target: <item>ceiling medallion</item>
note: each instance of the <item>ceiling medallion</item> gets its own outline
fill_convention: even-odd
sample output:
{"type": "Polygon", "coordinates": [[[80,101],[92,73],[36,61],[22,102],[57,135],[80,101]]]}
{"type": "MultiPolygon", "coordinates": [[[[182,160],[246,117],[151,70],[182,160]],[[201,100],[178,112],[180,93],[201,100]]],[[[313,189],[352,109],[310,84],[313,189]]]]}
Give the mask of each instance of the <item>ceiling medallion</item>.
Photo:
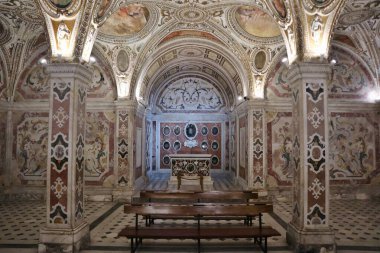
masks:
{"type": "Polygon", "coordinates": [[[175,16],[177,20],[181,22],[196,23],[204,22],[204,21],[208,20],[209,16],[207,12],[207,11],[204,10],[196,7],[188,6],[185,8],[183,8],[176,11],[175,16]]]}
{"type": "Polygon", "coordinates": [[[358,24],[363,22],[367,20],[373,16],[374,14],[374,12],[370,10],[364,11],[366,10],[361,10],[359,11],[355,11],[342,15],[339,19],[339,23],[346,26],[358,24]]]}

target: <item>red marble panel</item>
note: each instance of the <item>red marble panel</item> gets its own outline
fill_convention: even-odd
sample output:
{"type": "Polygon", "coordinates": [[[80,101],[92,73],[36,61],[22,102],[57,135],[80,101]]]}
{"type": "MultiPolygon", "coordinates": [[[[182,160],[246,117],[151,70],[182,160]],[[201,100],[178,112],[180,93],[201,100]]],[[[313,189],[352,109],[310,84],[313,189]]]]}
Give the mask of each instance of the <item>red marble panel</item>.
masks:
{"type": "Polygon", "coordinates": [[[187,123],[183,122],[160,122],[160,164],[161,168],[170,168],[170,164],[166,165],[163,162],[163,158],[168,155],[173,154],[211,154],[219,159],[219,163],[215,165],[211,165],[211,169],[220,169],[222,164],[221,157],[221,148],[222,150],[221,135],[222,134],[221,125],[223,123],[206,123],[198,122],[194,123],[197,128],[197,134],[194,140],[196,140],[198,144],[196,147],[190,148],[185,146],[184,144],[187,139],[184,133],[184,129],[187,123]],[[179,141],[181,144],[180,150],[176,151],[173,146],[175,141],[179,141]],[[166,126],[169,127],[170,131],[169,135],[165,136],[162,129],[166,126]],[[167,150],[164,149],[163,145],[165,141],[169,141],[171,147],[167,150]],[[201,146],[202,142],[207,142],[208,146],[208,150],[202,150],[201,146]],[[208,131],[204,136],[201,132],[202,127],[207,127],[208,131]],[[177,125],[180,130],[179,136],[174,133],[174,129],[177,125]],[[218,133],[215,135],[211,132],[213,127],[218,127],[218,133]],[[218,143],[218,147],[215,151],[212,147],[213,142],[218,143]]]}

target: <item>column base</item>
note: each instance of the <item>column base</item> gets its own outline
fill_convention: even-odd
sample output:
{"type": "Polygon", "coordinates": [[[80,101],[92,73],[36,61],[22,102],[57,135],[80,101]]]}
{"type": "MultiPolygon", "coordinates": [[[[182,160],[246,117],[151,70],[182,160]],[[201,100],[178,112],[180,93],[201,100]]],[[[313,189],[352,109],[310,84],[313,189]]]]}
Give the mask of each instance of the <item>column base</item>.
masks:
{"type": "Polygon", "coordinates": [[[334,231],[330,229],[315,229],[311,230],[301,229],[296,228],[293,224],[288,224],[286,236],[287,243],[293,248],[295,253],[336,253],[336,248],[334,231]]]}
{"type": "Polygon", "coordinates": [[[85,247],[89,245],[90,241],[90,237],[89,226],[87,222],[85,222],[78,227],[73,229],[67,228],[49,228],[45,227],[40,230],[40,237],[38,247],[38,253],[52,253],[56,252],[75,253],[79,252],[80,249],[85,247]]]}
{"type": "Polygon", "coordinates": [[[118,187],[114,190],[113,191],[113,200],[115,201],[119,201],[129,203],[131,203],[131,199],[133,194],[133,189],[130,188],[130,187],[124,186],[126,187],[118,187]]]}

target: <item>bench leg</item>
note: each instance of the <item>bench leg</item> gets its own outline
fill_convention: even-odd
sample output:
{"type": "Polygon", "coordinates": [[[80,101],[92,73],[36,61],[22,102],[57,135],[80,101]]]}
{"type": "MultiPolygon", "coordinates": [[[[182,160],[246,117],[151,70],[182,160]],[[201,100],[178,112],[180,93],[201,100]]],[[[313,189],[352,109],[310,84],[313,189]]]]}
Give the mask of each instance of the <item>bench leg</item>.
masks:
{"type": "Polygon", "coordinates": [[[200,239],[198,239],[197,245],[198,253],[200,253],[200,239]]]}
{"type": "MultiPolygon", "coordinates": [[[[267,253],[267,237],[259,237],[258,244],[261,249],[262,249],[263,253],[267,253]]],[[[257,240],[255,237],[255,241],[257,242],[257,240]]]]}

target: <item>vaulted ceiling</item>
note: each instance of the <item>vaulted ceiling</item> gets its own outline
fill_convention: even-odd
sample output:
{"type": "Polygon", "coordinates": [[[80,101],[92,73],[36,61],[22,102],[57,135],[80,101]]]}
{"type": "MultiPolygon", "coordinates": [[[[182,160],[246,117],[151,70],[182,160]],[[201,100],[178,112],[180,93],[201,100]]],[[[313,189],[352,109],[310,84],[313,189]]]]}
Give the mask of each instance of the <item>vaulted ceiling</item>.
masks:
{"type": "MultiPolygon", "coordinates": [[[[250,1],[246,0],[169,0],[154,1],[144,0],[138,1],[100,0],[92,10],[93,18],[91,22],[99,27],[93,51],[95,57],[103,59],[104,64],[110,69],[120,97],[136,97],[148,103],[162,85],[192,76],[205,80],[214,85],[225,94],[225,99],[229,105],[235,104],[237,96],[250,96],[254,90],[254,80],[266,81],[267,74],[287,53],[282,26],[289,17],[295,16],[287,0],[250,1]]],[[[78,0],[0,0],[0,99],[5,100],[13,100],[15,86],[22,71],[31,64],[35,63],[43,56],[49,59],[51,52],[47,27],[45,23],[41,2],[47,2],[58,10],[78,2],[78,0]]],[[[380,69],[380,2],[375,0],[347,0],[341,12],[333,31],[333,43],[347,47],[360,55],[378,80],[380,69]]],[[[333,1],[316,1],[323,5],[333,1]]],[[[303,0],[309,2],[315,0],[303,0]]]]}

